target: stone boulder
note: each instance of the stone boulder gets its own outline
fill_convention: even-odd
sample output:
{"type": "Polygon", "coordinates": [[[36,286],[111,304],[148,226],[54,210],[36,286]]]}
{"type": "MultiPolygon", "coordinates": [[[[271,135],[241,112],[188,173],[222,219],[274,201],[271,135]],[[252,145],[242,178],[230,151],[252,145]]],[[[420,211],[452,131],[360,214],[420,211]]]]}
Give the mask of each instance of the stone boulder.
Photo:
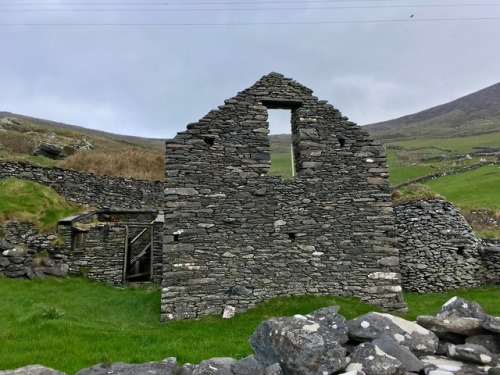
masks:
{"type": "Polygon", "coordinates": [[[438,334],[441,333],[448,333],[448,332],[466,336],[477,335],[486,333],[486,331],[483,327],[483,321],[479,319],[473,318],[450,317],[424,316],[419,316],[417,319],[417,323],[421,326],[438,334]]]}
{"type": "Polygon", "coordinates": [[[423,370],[425,366],[423,362],[418,359],[411,351],[404,347],[398,344],[390,338],[386,337],[382,337],[374,340],[371,342],[387,354],[395,358],[401,362],[405,371],[414,372],[419,372],[423,370]]]}
{"type": "Polygon", "coordinates": [[[466,300],[462,298],[455,296],[445,303],[440,309],[436,315],[436,317],[443,318],[473,318],[481,320],[485,319],[487,315],[479,304],[475,302],[466,300]]]}
{"type": "Polygon", "coordinates": [[[121,362],[110,364],[98,364],[89,368],[83,369],[75,373],[75,375],[106,375],[110,374],[117,375],[141,375],[145,374],[152,375],[172,375],[176,373],[177,369],[177,360],[174,358],[168,358],[162,361],[151,362],[140,364],[129,364],[121,362]]]}
{"type": "Polygon", "coordinates": [[[498,362],[498,355],[495,355],[482,346],[477,344],[466,344],[462,345],[450,345],[448,348],[448,357],[474,363],[489,365],[496,365],[498,362]]]}
{"type": "Polygon", "coordinates": [[[261,323],[249,339],[250,344],[255,352],[255,358],[266,366],[279,362],[284,374],[320,375],[334,373],[346,367],[346,349],[341,345],[348,340],[346,329],[346,320],[338,314],[338,306],[319,310],[306,316],[298,315],[267,320],[261,323]]]}
{"type": "Polygon", "coordinates": [[[67,156],[62,146],[52,143],[44,142],[40,142],[37,146],[37,147],[33,153],[34,156],[41,156],[57,160],[62,159],[67,156]]]}
{"type": "Polygon", "coordinates": [[[389,355],[383,351],[376,345],[372,343],[363,343],[358,345],[352,357],[351,363],[347,367],[346,371],[360,371],[367,375],[402,375],[404,372],[404,366],[399,360],[389,355]]]}
{"type": "Polygon", "coordinates": [[[373,340],[384,336],[392,339],[398,344],[407,348],[416,355],[431,354],[436,352],[439,340],[437,336],[432,332],[417,324],[392,315],[374,312],[371,312],[347,322],[349,336],[352,340],[364,342],[373,340]]]}
{"type": "Polygon", "coordinates": [[[66,375],[66,373],[56,370],[40,365],[31,365],[23,367],[17,369],[11,370],[0,371],[0,375],[66,375]]]}

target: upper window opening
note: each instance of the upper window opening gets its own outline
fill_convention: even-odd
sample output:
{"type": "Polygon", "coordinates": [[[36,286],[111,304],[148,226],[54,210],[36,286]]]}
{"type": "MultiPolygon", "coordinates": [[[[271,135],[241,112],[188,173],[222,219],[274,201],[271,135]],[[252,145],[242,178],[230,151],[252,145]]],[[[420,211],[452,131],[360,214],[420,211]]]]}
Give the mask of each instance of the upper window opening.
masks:
{"type": "Polygon", "coordinates": [[[293,159],[293,151],[291,131],[291,109],[268,109],[269,138],[271,147],[271,166],[269,170],[269,174],[278,175],[284,178],[294,177],[295,173],[295,169],[293,159]]]}

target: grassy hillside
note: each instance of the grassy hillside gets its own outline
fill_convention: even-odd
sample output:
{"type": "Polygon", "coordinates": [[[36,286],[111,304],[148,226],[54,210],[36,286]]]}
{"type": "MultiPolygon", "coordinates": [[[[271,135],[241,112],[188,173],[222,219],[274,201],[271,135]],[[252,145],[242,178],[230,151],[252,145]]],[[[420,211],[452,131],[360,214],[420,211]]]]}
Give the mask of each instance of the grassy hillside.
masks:
{"type": "Polygon", "coordinates": [[[56,166],[100,174],[154,180],[162,180],[164,175],[164,142],[159,140],[122,136],[53,122],[44,120],[34,119],[24,116],[16,117],[3,117],[0,111],[0,159],[15,161],[26,161],[44,166],[56,166]],[[38,145],[43,142],[62,147],[68,156],[61,160],[55,160],[51,158],[42,156],[32,156],[38,145]],[[92,146],[91,150],[75,150],[72,145],[82,141],[89,142],[92,146]]]}
{"type": "MultiPolygon", "coordinates": [[[[208,358],[224,356],[242,358],[252,353],[247,340],[261,321],[273,317],[308,313],[325,306],[336,305],[341,306],[340,313],[349,319],[377,309],[350,298],[305,296],[273,299],[227,321],[217,316],[204,317],[198,320],[159,323],[160,292],[148,286],[142,289],[118,288],[81,278],[56,279],[52,278],[43,281],[28,281],[0,279],[0,292],[2,296],[0,328],[0,371],[37,363],[72,374],[79,369],[103,362],[119,362],[140,363],[175,356],[182,363],[197,363],[208,358]]],[[[500,306],[497,302],[500,291],[499,287],[492,286],[472,290],[422,295],[408,294],[404,295],[411,311],[403,317],[413,319],[418,315],[434,315],[441,305],[455,294],[479,302],[489,314],[500,315],[500,306]]]]}
{"type": "Polygon", "coordinates": [[[458,206],[474,208],[488,207],[500,210],[500,165],[490,165],[471,171],[453,175],[441,177],[424,183],[429,186],[432,190],[438,192],[443,195],[450,201],[458,206]]]}
{"type": "Polygon", "coordinates": [[[165,140],[161,139],[148,138],[124,135],[116,134],[69,124],[42,119],[13,113],[0,111],[0,119],[6,117],[14,117],[24,124],[28,124],[45,129],[49,129],[49,131],[82,134],[92,138],[100,138],[131,145],[138,145],[144,147],[159,148],[163,148],[165,140]]]}
{"type": "Polygon", "coordinates": [[[11,178],[6,179],[0,179],[0,222],[13,220],[30,222],[35,223],[39,231],[44,232],[54,229],[58,221],[62,218],[73,214],[82,211],[82,207],[69,203],[52,189],[37,183],[11,178]]]}

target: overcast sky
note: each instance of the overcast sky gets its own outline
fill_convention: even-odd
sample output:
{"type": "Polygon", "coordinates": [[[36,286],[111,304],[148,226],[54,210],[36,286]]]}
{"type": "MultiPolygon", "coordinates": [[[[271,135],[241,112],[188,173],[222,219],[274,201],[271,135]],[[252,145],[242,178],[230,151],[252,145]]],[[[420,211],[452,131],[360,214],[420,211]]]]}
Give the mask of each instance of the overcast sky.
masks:
{"type": "MultiPolygon", "coordinates": [[[[454,0],[341,1],[335,0],[302,1],[264,0],[195,0],[187,2],[101,0],[97,1],[0,0],[0,111],[7,111],[116,133],[169,139],[240,91],[250,86],[264,75],[276,71],[294,79],[313,90],[316,96],[328,101],[354,122],[365,124],[396,118],[438,105],[500,82],[500,1],[454,0]]],[[[273,117],[271,133],[291,132],[289,121],[273,117]]]]}

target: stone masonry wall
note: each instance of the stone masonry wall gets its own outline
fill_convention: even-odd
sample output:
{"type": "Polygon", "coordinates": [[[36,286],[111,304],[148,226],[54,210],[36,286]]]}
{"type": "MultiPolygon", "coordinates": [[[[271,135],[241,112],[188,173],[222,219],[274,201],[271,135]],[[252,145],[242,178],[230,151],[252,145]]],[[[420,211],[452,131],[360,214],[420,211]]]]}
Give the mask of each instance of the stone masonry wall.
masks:
{"type": "Polygon", "coordinates": [[[162,296],[162,320],[186,318],[221,312],[227,304],[242,310],[272,296],[304,294],[358,296],[367,302],[392,310],[405,308],[401,293],[398,251],[394,246],[395,228],[390,193],[387,180],[387,164],[384,149],[331,105],[312,96],[312,91],[296,82],[273,72],[210,113],[166,143],[164,274],[162,296]],[[292,140],[297,178],[285,179],[267,174],[270,163],[267,115],[267,108],[291,109],[292,140]]]}
{"type": "Polygon", "coordinates": [[[485,266],[482,253],[483,243],[475,234],[465,219],[451,203],[440,200],[423,200],[395,206],[395,213],[400,253],[400,264],[404,290],[419,292],[443,291],[452,289],[472,287],[485,283],[494,263],[493,258],[483,255],[493,265],[485,266]]]}
{"type": "Polygon", "coordinates": [[[37,182],[50,187],[70,201],[98,208],[105,207],[122,209],[143,208],[158,208],[163,199],[162,190],[163,183],[159,181],[148,181],[100,175],[53,167],[42,167],[24,163],[16,163],[0,161],[0,178],[12,177],[37,182]]]}

